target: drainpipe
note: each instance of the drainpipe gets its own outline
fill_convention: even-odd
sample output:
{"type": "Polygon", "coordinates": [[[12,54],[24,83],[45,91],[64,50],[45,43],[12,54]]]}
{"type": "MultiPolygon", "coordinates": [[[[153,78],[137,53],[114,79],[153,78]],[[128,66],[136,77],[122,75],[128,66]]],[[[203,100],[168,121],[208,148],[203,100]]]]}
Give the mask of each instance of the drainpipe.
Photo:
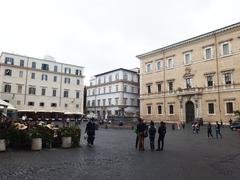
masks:
{"type": "Polygon", "coordinates": [[[28,72],[29,66],[28,68],[29,62],[29,57],[27,57],[27,65],[26,72],[25,85],[24,99],[24,105],[26,105],[26,100],[27,90],[28,80],[27,82],[28,78],[28,72]]]}
{"type": "Polygon", "coordinates": [[[165,66],[166,68],[165,64],[166,66],[165,59],[165,52],[163,49],[163,68],[164,66],[163,71],[164,69],[163,74],[163,91],[164,89],[163,93],[163,97],[164,101],[163,100],[164,108],[164,119],[166,122],[166,116],[167,118],[166,111],[166,77],[165,73],[166,71],[165,66]]]}
{"type": "Polygon", "coordinates": [[[216,72],[217,78],[217,86],[218,102],[218,106],[220,119],[219,120],[223,119],[222,118],[221,110],[220,101],[220,85],[219,70],[218,57],[217,38],[215,32],[214,34],[215,50],[215,55],[216,53],[215,57],[216,63],[216,68],[217,74],[216,72]]]}

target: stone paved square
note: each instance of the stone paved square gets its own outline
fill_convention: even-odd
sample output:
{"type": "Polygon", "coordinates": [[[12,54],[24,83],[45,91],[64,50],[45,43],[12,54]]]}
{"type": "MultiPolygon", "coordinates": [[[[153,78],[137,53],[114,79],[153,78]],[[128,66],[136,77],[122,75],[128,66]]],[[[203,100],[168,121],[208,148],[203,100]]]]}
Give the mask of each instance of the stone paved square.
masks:
{"type": "Polygon", "coordinates": [[[98,179],[106,180],[110,179],[149,180],[155,180],[159,179],[170,180],[176,179],[187,180],[214,180],[212,179],[224,180],[228,179],[235,180],[240,179],[240,135],[226,127],[222,128],[223,139],[219,140],[207,138],[206,127],[202,127],[199,134],[192,134],[189,124],[185,130],[178,130],[172,131],[168,125],[164,151],[158,152],[157,151],[151,152],[149,146],[149,140],[145,140],[145,152],[140,152],[134,148],[136,136],[132,130],[124,129],[99,129],[96,133],[95,146],[92,148],[86,147],[85,140],[81,139],[81,148],[65,149],[45,149],[38,152],[9,150],[0,154],[0,180],[26,180],[30,179],[39,180],[50,180],[79,179],[83,180],[98,179]]]}

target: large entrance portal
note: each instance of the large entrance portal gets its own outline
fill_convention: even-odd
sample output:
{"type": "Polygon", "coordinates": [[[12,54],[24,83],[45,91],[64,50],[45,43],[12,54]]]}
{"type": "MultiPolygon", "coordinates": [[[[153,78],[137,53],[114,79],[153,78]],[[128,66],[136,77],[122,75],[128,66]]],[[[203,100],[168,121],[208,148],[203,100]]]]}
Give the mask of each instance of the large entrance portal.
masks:
{"type": "Polygon", "coordinates": [[[186,104],[186,122],[189,123],[189,122],[193,122],[195,117],[194,110],[194,105],[192,101],[188,101],[186,104]]]}

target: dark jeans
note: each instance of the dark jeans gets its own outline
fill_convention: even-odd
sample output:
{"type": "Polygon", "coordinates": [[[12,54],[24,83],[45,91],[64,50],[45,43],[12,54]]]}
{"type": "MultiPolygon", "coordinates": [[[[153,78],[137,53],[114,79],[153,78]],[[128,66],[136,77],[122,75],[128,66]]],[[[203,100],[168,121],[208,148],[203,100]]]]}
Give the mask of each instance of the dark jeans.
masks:
{"type": "Polygon", "coordinates": [[[155,148],[155,142],[154,144],[155,140],[155,137],[151,137],[151,135],[149,138],[150,142],[150,146],[151,150],[154,150],[155,148]]]}
{"type": "Polygon", "coordinates": [[[216,137],[218,140],[218,134],[222,139],[222,135],[220,131],[221,130],[216,130],[216,137]]]}
{"type": "Polygon", "coordinates": [[[212,132],[212,130],[208,130],[207,133],[208,139],[210,135],[212,137],[213,137],[212,132]]]}
{"type": "Polygon", "coordinates": [[[95,138],[94,135],[88,135],[87,141],[89,145],[90,143],[92,146],[95,138]]]}
{"type": "Polygon", "coordinates": [[[163,150],[164,144],[164,137],[160,136],[159,135],[158,142],[158,150],[163,150]],[[160,142],[161,144],[161,149],[160,146],[160,142]]]}
{"type": "Polygon", "coordinates": [[[139,140],[138,135],[136,137],[136,143],[135,146],[137,150],[139,140]]]}

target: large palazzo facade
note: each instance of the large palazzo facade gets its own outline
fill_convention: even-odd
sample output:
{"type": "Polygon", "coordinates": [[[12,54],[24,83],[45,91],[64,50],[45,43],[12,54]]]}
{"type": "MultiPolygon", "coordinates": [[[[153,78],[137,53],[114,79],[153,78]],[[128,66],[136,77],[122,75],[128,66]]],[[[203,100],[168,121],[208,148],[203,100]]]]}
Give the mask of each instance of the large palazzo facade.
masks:
{"type": "Polygon", "coordinates": [[[240,23],[238,23],[207,33],[158,49],[137,56],[140,60],[140,115],[146,120],[173,122],[179,121],[190,122],[200,118],[205,122],[213,122],[222,120],[226,124],[230,118],[234,118],[234,111],[240,109],[240,23]]]}

